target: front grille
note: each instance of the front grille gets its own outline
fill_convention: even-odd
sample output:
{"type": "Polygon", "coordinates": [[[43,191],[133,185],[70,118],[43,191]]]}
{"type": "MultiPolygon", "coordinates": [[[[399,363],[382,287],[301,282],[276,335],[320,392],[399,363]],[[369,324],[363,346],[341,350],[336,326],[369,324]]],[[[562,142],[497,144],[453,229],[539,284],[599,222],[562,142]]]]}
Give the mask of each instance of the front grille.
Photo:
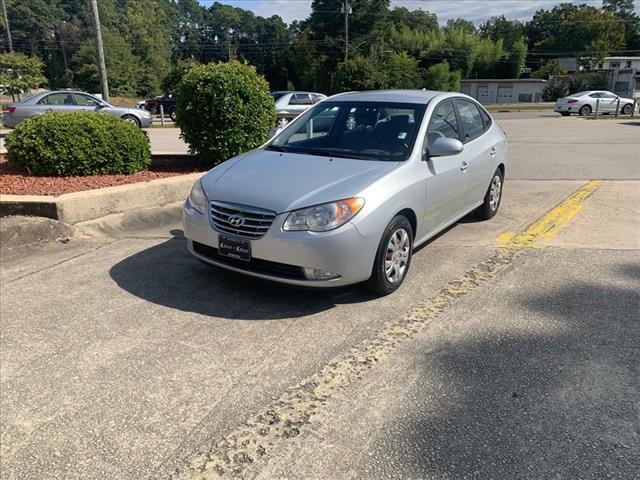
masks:
{"type": "Polygon", "coordinates": [[[279,263],[261,259],[253,258],[249,262],[245,261],[223,256],[221,256],[216,248],[193,241],[193,249],[201,255],[222,264],[250,272],[289,279],[301,280],[305,280],[306,278],[302,267],[279,263]]]}
{"type": "Polygon", "coordinates": [[[245,206],[219,202],[210,202],[210,214],[212,223],[215,229],[222,233],[227,233],[253,239],[261,238],[269,229],[276,216],[276,212],[245,206]],[[239,218],[242,220],[239,225],[234,225],[230,220],[239,218]]]}

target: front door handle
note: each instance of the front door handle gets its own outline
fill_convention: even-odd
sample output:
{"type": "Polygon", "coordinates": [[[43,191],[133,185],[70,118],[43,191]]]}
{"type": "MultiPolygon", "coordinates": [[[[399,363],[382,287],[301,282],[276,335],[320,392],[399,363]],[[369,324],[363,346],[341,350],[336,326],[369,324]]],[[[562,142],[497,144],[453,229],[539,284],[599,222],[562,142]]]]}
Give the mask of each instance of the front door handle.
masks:
{"type": "Polygon", "coordinates": [[[491,146],[490,154],[492,157],[496,155],[496,148],[494,145],[492,148],[491,146]]]}
{"type": "Polygon", "coordinates": [[[463,161],[461,166],[460,169],[461,171],[465,172],[469,167],[468,163],[465,161],[463,161]]]}

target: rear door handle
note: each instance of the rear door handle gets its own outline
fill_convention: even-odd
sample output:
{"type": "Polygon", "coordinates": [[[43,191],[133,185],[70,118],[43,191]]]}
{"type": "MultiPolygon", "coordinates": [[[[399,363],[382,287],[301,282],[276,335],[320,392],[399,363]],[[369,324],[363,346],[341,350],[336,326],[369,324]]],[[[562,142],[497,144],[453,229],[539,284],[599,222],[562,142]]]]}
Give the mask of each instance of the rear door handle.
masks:
{"type": "Polygon", "coordinates": [[[460,169],[462,172],[466,171],[469,167],[468,163],[465,161],[463,161],[461,166],[460,169]]]}
{"type": "Polygon", "coordinates": [[[496,148],[494,145],[492,148],[491,146],[490,154],[492,157],[496,155],[496,148]]]}

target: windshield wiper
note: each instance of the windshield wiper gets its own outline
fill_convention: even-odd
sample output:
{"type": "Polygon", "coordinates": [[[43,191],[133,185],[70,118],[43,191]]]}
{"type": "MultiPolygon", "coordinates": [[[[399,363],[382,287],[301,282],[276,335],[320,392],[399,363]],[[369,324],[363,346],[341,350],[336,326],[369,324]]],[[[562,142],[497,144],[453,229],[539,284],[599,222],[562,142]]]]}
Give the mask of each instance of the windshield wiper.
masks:
{"type": "Polygon", "coordinates": [[[274,145],[269,145],[265,147],[265,149],[275,151],[281,152],[285,152],[288,151],[284,148],[280,146],[274,145]]]}

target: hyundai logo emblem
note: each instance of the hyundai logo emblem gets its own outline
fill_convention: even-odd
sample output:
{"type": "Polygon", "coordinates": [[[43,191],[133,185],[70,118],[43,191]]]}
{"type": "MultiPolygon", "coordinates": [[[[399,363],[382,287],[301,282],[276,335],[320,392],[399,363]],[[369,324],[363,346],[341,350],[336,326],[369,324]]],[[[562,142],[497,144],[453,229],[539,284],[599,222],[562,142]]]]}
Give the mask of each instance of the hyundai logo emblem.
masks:
{"type": "Polygon", "coordinates": [[[245,221],[245,218],[239,215],[233,215],[228,218],[228,220],[229,224],[234,227],[239,227],[243,225],[245,221]]]}

